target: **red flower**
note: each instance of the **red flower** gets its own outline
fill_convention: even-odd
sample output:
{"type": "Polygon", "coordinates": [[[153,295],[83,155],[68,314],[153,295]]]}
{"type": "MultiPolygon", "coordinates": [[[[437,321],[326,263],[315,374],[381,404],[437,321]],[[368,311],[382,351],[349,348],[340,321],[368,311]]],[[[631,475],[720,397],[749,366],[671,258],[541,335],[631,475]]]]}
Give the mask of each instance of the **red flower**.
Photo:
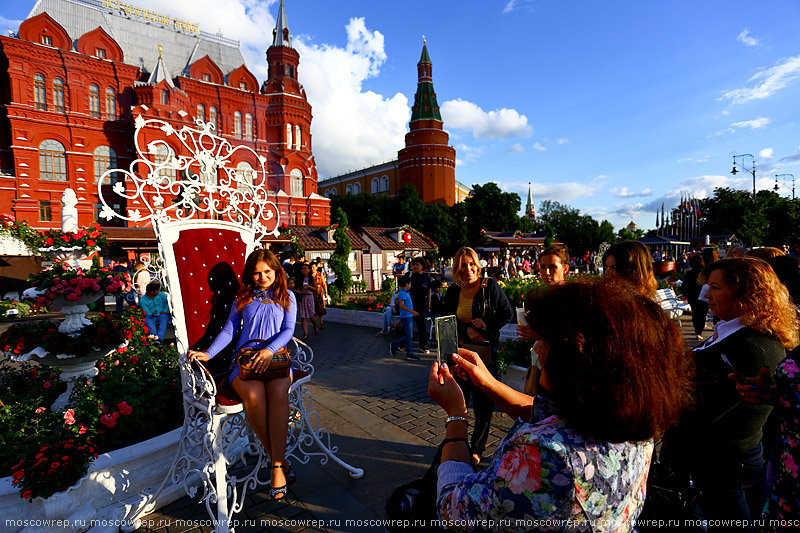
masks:
{"type": "Polygon", "coordinates": [[[22,493],[22,498],[25,499],[30,499],[31,497],[31,491],[27,490],[22,493]]]}
{"type": "Polygon", "coordinates": [[[96,242],[90,239],[86,241],[86,244],[89,246],[94,246],[96,242]]]}
{"type": "Polygon", "coordinates": [[[51,387],[53,385],[49,382],[45,382],[42,387],[46,389],[51,387]]]}
{"type": "Polygon", "coordinates": [[[52,246],[54,244],[54,240],[52,238],[48,237],[45,242],[46,242],[47,245],[52,246]]]}
{"type": "Polygon", "coordinates": [[[115,426],[116,422],[115,418],[107,414],[100,416],[100,422],[106,426],[110,428],[115,426]]]}
{"type": "Polygon", "coordinates": [[[68,409],[64,414],[64,419],[66,424],[69,425],[75,424],[76,420],[74,416],[74,410],[72,409],[68,409]]]}
{"type": "Polygon", "coordinates": [[[132,413],[132,407],[128,405],[126,401],[123,401],[118,404],[118,407],[120,414],[124,415],[128,415],[132,413]]]}
{"type": "Polygon", "coordinates": [[[19,481],[24,475],[24,470],[18,470],[12,474],[12,477],[15,482],[19,481]]]}
{"type": "Polygon", "coordinates": [[[60,463],[56,461],[51,464],[51,468],[54,469],[56,469],[60,467],[60,463]]]}
{"type": "Polygon", "coordinates": [[[69,235],[62,235],[60,238],[66,243],[68,243],[70,239],[69,235]]]}

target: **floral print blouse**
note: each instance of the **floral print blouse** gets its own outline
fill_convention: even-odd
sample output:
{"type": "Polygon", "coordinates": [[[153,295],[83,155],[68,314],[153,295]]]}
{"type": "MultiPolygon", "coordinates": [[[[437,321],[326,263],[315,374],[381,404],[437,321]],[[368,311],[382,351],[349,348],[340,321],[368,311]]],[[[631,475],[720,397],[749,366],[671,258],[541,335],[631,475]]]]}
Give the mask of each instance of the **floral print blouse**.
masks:
{"type": "Polygon", "coordinates": [[[653,450],[653,442],[600,443],[585,439],[556,417],[551,401],[536,396],[531,424],[518,419],[498,447],[489,466],[475,473],[467,463],[448,461],[439,467],[437,507],[444,526],[463,531],[579,531],[622,532],[634,530],[633,523],[641,511],[645,498],[647,477],[653,450]]]}
{"type": "MultiPolygon", "coordinates": [[[[800,367],[790,355],[779,364],[775,374],[775,381],[778,393],[776,412],[780,416],[781,425],[780,458],[776,467],[778,471],[778,480],[773,489],[766,511],[767,524],[770,524],[770,530],[784,531],[790,528],[787,524],[797,524],[800,519],[800,367]]],[[[800,351],[796,350],[791,356],[800,355],[800,351]]]]}

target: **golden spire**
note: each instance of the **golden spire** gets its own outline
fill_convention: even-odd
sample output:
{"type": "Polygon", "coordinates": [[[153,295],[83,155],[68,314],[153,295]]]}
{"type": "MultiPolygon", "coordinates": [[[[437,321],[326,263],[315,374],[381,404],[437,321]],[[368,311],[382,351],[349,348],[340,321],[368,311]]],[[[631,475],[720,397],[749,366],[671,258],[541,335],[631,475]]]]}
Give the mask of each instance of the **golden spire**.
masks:
{"type": "Polygon", "coordinates": [[[162,57],[162,52],[163,48],[162,45],[159,44],[158,47],[159,55],[159,59],[163,58],[162,57]]]}

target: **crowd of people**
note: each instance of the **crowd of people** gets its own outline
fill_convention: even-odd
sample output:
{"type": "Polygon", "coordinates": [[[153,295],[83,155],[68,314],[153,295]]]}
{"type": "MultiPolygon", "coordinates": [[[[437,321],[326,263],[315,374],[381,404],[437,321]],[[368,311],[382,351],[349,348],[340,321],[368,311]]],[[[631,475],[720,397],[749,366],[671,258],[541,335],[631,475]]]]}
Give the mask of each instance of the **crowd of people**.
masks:
{"type": "MultiPolygon", "coordinates": [[[[393,265],[397,282],[379,337],[388,334],[398,322],[399,338],[389,343],[390,356],[404,349],[406,359],[419,360],[412,347],[415,325],[421,355],[431,352],[431,318],[455,315],[459,350],[432,364],[428,378],[429,395],[447,414],[437,468],[436,506],[439,517],[462,525],[473,519],[513,525],[515,519],[537,519],[574,524],[578,531],[629,531],[647,503],[648,474],[655,453],[683,466],[701,494],[696,511],[709,520],[708,530],[716,530],[720,520],[740,520],[744,530],[754,531],[762,516],[779,522],[760,522],[766,529],[785,530],[780,524],[800,523],[800,369],[797,365],[800,321],[800,260],[778,249],[730,250],[724,260],[711,248],[690,256],[684,283],[699,341],[709,312],[714,316],[714,334],[689,351],[678,328],[657,302],[652,253],[642,243],[631,241],[613,245],[602,254],[603,277],[569,277],[573,261],[564,247],[547,248],[534,261],[547,288],[525,297],[523,318],[517,315],[518,337],[535,341],[525,392],[514,390],[499,380],[497,354],[501,328],[515,320],[515,311],[497,280],[489,274],[492,263],[465,246],[452,258],[452,284],[443,292],[442,282],[427,273],[428,264],[422,257],[393,265]],[[491,457],[485,457],[492,414],[496,406],[516,421],[491,457]],[[470,405],[475,425],[470,429],[470,405]]],[[[324,328],[328,273],[323,262],[283,261],[267,250],[257,250],[248,257],[228,320],[207,350],[188,353],[191,361],[208,361],[237,336],[236,348],[260,341],[253,363],[262,370],[290,342],[299,318],[304,338],[324,328]]],[[[280,501],[296,477],[285,457],[290,377],[261,381],[242,381],[234,358],[226,381],[243,400],[247,418],[271,459],[270,497],[280,501]]],[[[153,331],[160,337],[168,311],[158,285],[149,282],[139,300],[153,331]]],[[[506,258],[505,271],[518,261],[506,258]]]]}

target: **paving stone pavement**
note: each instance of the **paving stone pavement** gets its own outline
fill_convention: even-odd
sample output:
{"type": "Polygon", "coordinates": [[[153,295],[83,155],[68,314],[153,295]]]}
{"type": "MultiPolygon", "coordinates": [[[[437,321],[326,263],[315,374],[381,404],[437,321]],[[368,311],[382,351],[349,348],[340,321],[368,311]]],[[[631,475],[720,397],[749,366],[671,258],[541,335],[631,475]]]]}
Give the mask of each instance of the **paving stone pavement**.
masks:
{"type": "MultiPolygon", "coordinates": [[[[364,470],[364,478],[352,480],[345,470],[332,462],[322,465],[317,457],[305,465],[294,463],[298,478],[283,502],[270,501],[266,488],[248,495],[243,510],[233,517],[238,523],[236,532],[285,531],[383,531],[384,502],[394,488],[422,476],[430,463],[438,443],[444,436],[443,412],[427,397],[427,374],[435,356],[420,354],[421,361],[408,361],[401,355],[391,358],[388,352],[389,337],[374,337],[375,329],[328,323],[319,335],[311,335],[307,341],[314,350],[315,374],[309,387],[314,399],[311,409],[319,414],[321,427],[327,428],[341,459],[364,470]]],[[[185,497],[146,517],[138,533],[159,533],[208,532],[214,529],[204,503],[185,497]]],[[[487,452],[491,453],[511,424],[510,417],[495,412],[487,452]]],[[[696,344],[689,317],[682,318],[683,337],[690,348],[696,344]]]]}

